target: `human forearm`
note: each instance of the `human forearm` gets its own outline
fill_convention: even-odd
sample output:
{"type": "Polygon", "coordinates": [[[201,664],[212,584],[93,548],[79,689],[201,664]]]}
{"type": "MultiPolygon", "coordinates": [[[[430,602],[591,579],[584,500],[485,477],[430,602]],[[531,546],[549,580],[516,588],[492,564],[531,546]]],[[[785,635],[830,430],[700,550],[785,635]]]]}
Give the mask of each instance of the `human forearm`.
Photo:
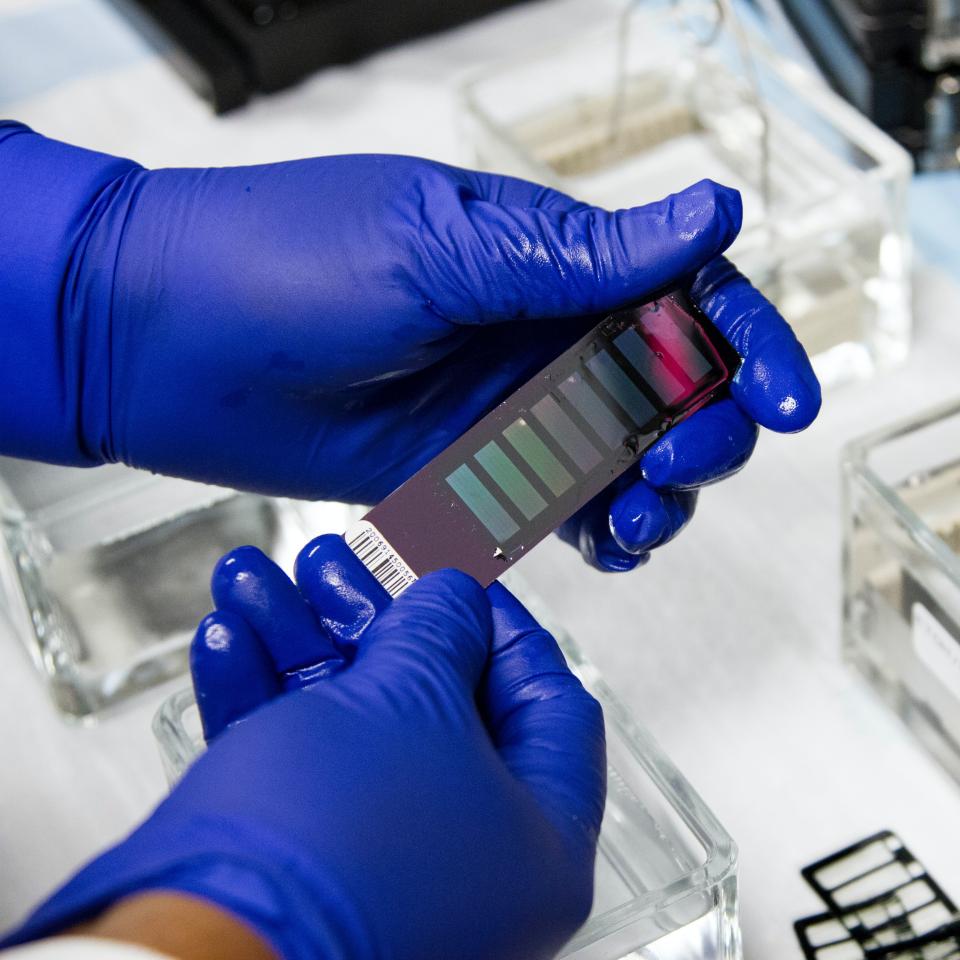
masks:
{"type": "Polygon", "coordinates": [[[141,946],[178,960],[276,960],[276,954],[253,930],[223,910],[196,898],[174,893],[152,891],[129,897],[119,901],[94,919],[66,932],[73,936],[81,935],[141,946]]]}

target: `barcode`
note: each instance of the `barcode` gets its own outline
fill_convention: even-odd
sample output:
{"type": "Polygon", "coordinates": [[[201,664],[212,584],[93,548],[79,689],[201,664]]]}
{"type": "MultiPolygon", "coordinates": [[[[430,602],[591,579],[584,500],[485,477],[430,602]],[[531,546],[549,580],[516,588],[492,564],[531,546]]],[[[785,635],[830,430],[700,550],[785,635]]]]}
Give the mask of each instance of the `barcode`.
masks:
{"type": "Polygon", "coordinates": [[[396,597],[418,578],[407,565],[373,525],[366,521],[360,521],[345,534],[346,543],[392,598],[396,597]]]}

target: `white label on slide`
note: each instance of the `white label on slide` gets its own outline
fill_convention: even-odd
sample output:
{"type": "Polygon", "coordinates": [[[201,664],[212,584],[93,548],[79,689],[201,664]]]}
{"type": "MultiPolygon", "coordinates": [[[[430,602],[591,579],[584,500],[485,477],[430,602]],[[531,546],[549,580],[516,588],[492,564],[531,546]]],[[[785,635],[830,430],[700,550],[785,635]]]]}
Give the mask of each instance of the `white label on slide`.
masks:
{"type": "Polygon", "coordinates": [[[922,603],[916,602],[912,605],[912,642],[917,655],[938,679],[956,696],[960,696],[960,643],[922,603]]]}

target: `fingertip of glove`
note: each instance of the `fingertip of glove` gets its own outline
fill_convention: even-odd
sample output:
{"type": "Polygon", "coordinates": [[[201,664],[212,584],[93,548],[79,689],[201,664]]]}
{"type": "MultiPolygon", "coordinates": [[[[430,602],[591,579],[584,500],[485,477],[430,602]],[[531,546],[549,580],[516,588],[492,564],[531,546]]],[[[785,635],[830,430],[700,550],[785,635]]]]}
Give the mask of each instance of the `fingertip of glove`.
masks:
{"type": "Polygon", "coordinates": [[[316,537],[309,541],[300,551],[295,562],[295,577],[299,581],[301,574],[321,566],[327,561],[331,559],[341,560],[348,556],[359,562],[352,550],[348,547],[343,537],[336,534],[328,533],[316,537]]]}
{"type": "Polygon", "coordinates": [[[211,593],[217,609],[228,609],[247,617],[253,616],[256,623],[255,610],[270,610],[278,587],[289,578],[259,547],[243,546],[234,549],[222,557],[215,567],[211,579],[211,593]]]}
{"type": "Polygon", "coordinates": [[[250,627],[240,615],[224,610],[217,610],[205,616],[198,625],[190,646],[189,659],[192,676],[198,691],[204,691],[211,676],[218,676],[225,670],[233,670],[235,666],[250,659],[251,653],[260,654],[261,650],[253,650],[258,644],[250,627]]]}
{"type": "Polygon", "coordinates": [[[220,558],[214,568],[211,579],[214,584],[232,582],[245,572],[269,560],[260,548],[250,545],[244,545],[233,549],[220,558]]]}
{"type": "Polygon", "coordinates": [[[673,196],[673,215],[681,221],[676,225],[691,236],[705,233],[709,230],[716,239],[719,251],[729,245],[741,230],[743,215],[742,197],[739,191],[705,178],[673,196]]]}
{"type": "Polygon", "coordinates": [[[775,366],[760,356],[753,363],[744,365],[735,378],[734,385],[757,424],[779,433],[795,433],[804,430],[814,422],[822,406],[822,392],[820,384],[802,347],[797,343],[794,356],[775,366]]]}
{"type": "Polygon", "coordinates": [[[643,479],[657,490],[685,491],[691,490],[730,476],[742,469],[752,454],[758,438],[758,425],[733,398],[725,397],[712,403],[669,431],[644,453],[641,463],[643,479]]]}
{"type": "Polygon", "coordinates": [[[822,395],[819,384],[816,380],[813,385],[805,383],[790,396],[783,398],[778,407],[781,423],[780,432],[793,433],[804,430],[810,426],[818,416],[822,406],[822,395]]]}
{"type": "Polygon", "coordinates": [[[190,647],[189,660],[191,674],[205,738],[208,742],[233,722],[273,697],[279,688],[272,660],[256,634],[242,617],[229,611],[219,610],[204,617],[199,624],[190,647]]]}
{"type": "Polygon", "coordinates": [[[671,437],[668,433],[644,453],[641,463],[642,477],[652,487],[664,487],[669,482],[673,475],[676,456],[676,449],[671,437]]]}
{"type": "Polygon", "coordinates": [[[191,658],[204,656],[208,651],[212,653],[221,653],[228,652],[233,640],[234,634],[232,621],[241,619],[226,611],[216,611],[208,614],[201,620],[195,632],[191,648],[191,658]]]}
{"type": "Polygon", "coordinates": [[[340,535],[326,534],[315,538],[302,549],[295,562],[295,577],[300,594],[307,600],[326,633],[337,643],[347,647],[355,645],[379,613],[390,605],[390,596],[340,535]]]}
{"type": "Polygon", "coordinates": [[[343,536],[335,534],[323,534],[310,541],[298,554],[294,567],[294,576],[301,589],[309,593],[312,587],[322,583],[329,588],[338,589],[350,584],[368,594],[380,605],[390,597],[359,558],[347,544],[343,536]]]}
{"type": "Polygon", "coordinates": [[[772,305],[726,258],[720,257],[703,266],[691,284],[691,294],[710,319],[744,359],[732,382],[732,392],[737,403],[757,424],[777,432],[788,433],[804,430],[816,419],[822,404],[821,387],[806,351],[787,322],[772,305]]]}
{"type": "MultiPolygon", "coordinates": [[[[668,525],[668,520],[663,503],[657,493],[645,483],[638,483],[619,495],[611,506],[609,521],[610,530],[620,550],[632,557],[646,553],[652,547],[665,535],[668,525]]],[[[621,554],[609,550],[604,559],[608,562],[621,554]]]]}
{"type": "Polygon", "coordinates": [[[630,554],[611,546],[604,546],[596,549],[596,565],[602,572],[616,573],[629,572],[647,563],[650,558],[649,551],[636,554],[630,554]]]}

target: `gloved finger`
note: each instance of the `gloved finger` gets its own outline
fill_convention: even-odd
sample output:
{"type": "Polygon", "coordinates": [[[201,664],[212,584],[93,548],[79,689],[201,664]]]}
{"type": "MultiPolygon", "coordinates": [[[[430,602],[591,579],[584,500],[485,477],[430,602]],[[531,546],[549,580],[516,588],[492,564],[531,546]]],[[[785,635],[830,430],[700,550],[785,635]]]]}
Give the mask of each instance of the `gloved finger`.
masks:
{"type": "Polygon", "coordinates": [[[610,507],[610,530],[618,546],[631,555],[638,554],[644,555],[672,540],[692,519],[697,499],[696,490],[657,490],[644,481],[638,481],[616,495],[610,507]]]}
{"type": "Polygon", "coordinates": [[[209,614],[200,622],[190,647],[190,667],[205,740],[209,742],[229,726],[275,696],[281,689],[273,662],[266,648],[243,618],[227,609],[209,614]]]}
{"type": "Polygon", "coordinates": [[[352,669],[379,670],[384,682],[400,687],[431,691],[430,707],[454,713],[473,709],[473,696],[487,660],[492,629],[490,603],[485,592],[473,578],[457,570],[447,569],[428,574],[411,585],[376,617],[365,633],[352,669]]]}
{"type": "Polygon", "coordinates": [[[649,559],[649,554],[641,552],[633,553],[624,549],[616,540],[611,529],[609,509],[614,492],[609,490],[603,492],[587,504],[557,530],[559,538],[577,549],[587,564],[603,572],[628,572],[646,563],[649,559]]]}
{"type": "Polygon", "coordinates": [[[692,297],[744,360],[731,385],[731,395],[747,414],[760,425],[779,432],[796,432],[809,426],[818,414],[821,404],[821,389],[807,355],[791,328],[768,300],[764,297],[724,258],[718,258],[699,271],[691,286],[692,297]]]}
{"type": "Polygon", "coordinates": [[[756,445],[759,428],[731,398],[723,398],[707,406],[671,429],[642,455],[641,464],[643,476],[652,486],[663,489],[686,489],[705,485],[735,474],[746,464],[756,445]]]}
{"type": "Polygon", "coordinates": [[[297,686],[343,667],[344,657],[325,633],[294,584],[278,566],[257,548],[246,546],[231,551],[216,565],[211,582],[211,590],[218,610],[228,610],[244,618],[257,633],[273,657],[276,670],[283,675],[285,687],[297,686]]]}
{"type": "Polygon", "coordinates": [[[316,617],[330,636],[342,647],[354,648],[371,622],[391,601],[387,592],[347,545],[342,535],[327,534],[314,539],[301,550],[295,565],[295,575],[300,592],[310,605],[316,617]]]}
{"type": "Polygon", "coordinates": [[[726,249],[740,230],[742,209],[739,192],[705,180],[654,204],[612,212],[586,206],[563,210],[501,206],[485,200],[464,200],[466,223],[453,225],[449,259],[441,259],[442,273],[431,286],[439,292],[437,304],[451,320],[462,323],[491,323],[531,317],[552,318],[596,313],[641,298],[691,275],[726,249]]]}
{"type": "Polygon", "coordinates": [[[490,661],[477,698],[495,746],[511,772],[531,790],[543,808],[566,835],[576,830],[575,839],[595,844],[604,808],[606,767],[603,716],[599,705],[570,671],[555,640],[500,583],[488,587],[493,621],[493,640],[490,661]]]}

